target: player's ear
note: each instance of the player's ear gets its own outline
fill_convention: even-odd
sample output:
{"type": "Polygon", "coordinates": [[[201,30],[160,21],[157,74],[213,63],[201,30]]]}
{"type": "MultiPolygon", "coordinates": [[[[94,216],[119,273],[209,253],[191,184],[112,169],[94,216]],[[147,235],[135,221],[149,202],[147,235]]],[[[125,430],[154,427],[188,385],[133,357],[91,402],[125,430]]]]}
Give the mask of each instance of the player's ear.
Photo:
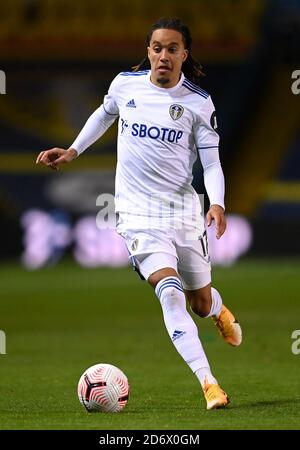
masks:
{"type": "Polygon", "coordinates": [[[150,51],[151,49],[148,45],[147,49],[148,55],[148,59],[150,56],[150,51]]]}
{"type": "Polygon", "coordinates": [[[188,55],[188,53],[189,53],[187,49],[185,49],[183,55],[183,62],[187,59],[188,55]]]}

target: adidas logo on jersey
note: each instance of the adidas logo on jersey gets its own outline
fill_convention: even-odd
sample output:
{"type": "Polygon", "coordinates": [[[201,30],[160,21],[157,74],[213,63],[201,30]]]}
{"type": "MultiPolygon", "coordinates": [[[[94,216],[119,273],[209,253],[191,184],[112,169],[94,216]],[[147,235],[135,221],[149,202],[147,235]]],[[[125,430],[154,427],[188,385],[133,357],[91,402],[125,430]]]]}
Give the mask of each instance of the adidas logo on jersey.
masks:
{"type": "Polygon", "coordinates": [[[136,108],[136,107],[134,99],[130,100],[126,105],[126,107],[136,108]]]}
{"type": "Polygon", "coordinates": [[[173,333],[172,337],[172,341],[175,341],[176,340],[185,334],[187,333],[184,331],[175,330],[173,333]]]}

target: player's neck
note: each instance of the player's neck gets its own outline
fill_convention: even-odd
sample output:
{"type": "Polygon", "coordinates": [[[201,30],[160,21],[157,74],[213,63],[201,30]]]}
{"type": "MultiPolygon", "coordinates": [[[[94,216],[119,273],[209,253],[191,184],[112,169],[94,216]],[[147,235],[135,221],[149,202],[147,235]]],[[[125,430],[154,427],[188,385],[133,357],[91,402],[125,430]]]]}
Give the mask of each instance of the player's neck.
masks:
{"type": "Polygon", "coordinates": [[[150,79],[151,83],[160,88],[170,89],[171,88],[175,87],[179,82],[181,77],[181,73],[179,73],[179,74],[174,80],[162,79],[156,79],[154,76],[150,75],[150,79]]]}

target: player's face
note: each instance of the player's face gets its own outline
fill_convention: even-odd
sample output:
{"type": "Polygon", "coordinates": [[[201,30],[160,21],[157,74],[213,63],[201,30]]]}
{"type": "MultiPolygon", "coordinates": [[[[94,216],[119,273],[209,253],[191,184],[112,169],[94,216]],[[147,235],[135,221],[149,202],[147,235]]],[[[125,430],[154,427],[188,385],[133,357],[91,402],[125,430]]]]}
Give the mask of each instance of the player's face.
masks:
{"type": "Polygon", "coordinates": [[[167,29],[158,29],[153,32],[148,49],[148,56],[151,67],[151,82],[160,87],[169,88],[175,86],[178,82],[180,77],[181,69],[183,63],[187,57],[188,53],[184,46],[183,37],[181,33],[175,30],[167,29]]]}

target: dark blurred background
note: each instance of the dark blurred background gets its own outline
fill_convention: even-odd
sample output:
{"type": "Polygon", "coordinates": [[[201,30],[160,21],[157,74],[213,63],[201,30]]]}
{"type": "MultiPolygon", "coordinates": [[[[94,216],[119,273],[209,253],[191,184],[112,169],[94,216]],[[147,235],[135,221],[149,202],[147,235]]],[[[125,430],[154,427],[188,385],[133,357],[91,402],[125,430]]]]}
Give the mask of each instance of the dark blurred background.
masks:
{"type": "MultiPolygon", "coordinates": [[[[101,103],[111,81],[118,72],[129,69],[144,57],[146,49],[146,35],[151,24],[162,16],[177,16],[187,23],[193,35],[193,54],[204,66],[203,88],[211,94],[216,107],[221,141],[220,153],[227,186],[226,202],[230,225],[227,236],[213,251],[216,263],[230,263],[243,254],[258,256],[298,256],[300,248],[300,0],[168,0],[164,1],[118,0],[13,0],[1,3],[0,24],[0,65],[2,85],[0,99],[0,259],[19,258],[27,266],[33,268],[56,262],[64,255],[70,253],[81,264],[89,266],[126,264],[127,256],[118,237],[95,227],[95,217],[99,209],[96,203],[97,196],[104,192],[113,193],[114,173],[116,158],[116,125],[78,159],[57,173],[47,171],[45,167],[35,165],[35,159],[41,150],[57,146],[66,148],[71,144],[89,116],[101,103]]],[[[200,164],[195,166],[195,186],[199,192],[204,192],[200,164]]]]}

